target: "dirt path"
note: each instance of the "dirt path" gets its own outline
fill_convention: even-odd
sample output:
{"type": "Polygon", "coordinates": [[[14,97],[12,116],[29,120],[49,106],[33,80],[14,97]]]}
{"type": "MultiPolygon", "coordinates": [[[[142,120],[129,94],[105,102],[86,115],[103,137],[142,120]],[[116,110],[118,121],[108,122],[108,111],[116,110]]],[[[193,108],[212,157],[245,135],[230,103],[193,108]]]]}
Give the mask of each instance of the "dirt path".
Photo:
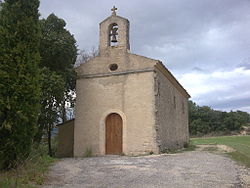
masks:
{"type": "Polygon", "coordinates": [[[155,155],[139,157],[111,156],[75,159],[64,159],[55,164],[51,169],[47,183],[43,188],[82,188],[87,187],[110,188],[161,188],[159,187],[180,188],[231,188],[250,187],[250,170],[238,165],[230,159],[221,155],[216,155],[208,152],[200,151],[193,151],[176,154],[164,155],[155,155]]]}

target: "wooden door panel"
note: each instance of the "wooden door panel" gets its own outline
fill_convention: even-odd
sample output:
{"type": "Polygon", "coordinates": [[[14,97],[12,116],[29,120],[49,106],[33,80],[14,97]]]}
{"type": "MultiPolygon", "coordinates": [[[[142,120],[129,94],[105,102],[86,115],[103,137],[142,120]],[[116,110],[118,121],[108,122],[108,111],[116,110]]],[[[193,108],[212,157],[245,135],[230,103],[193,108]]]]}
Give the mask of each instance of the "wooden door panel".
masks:
{"type": "Polygon", "coordinates": [[[106,154],[122,154],[122,119],[119,114],[113,113],[109,115],[108,115],[106,119],[106,154]]]}

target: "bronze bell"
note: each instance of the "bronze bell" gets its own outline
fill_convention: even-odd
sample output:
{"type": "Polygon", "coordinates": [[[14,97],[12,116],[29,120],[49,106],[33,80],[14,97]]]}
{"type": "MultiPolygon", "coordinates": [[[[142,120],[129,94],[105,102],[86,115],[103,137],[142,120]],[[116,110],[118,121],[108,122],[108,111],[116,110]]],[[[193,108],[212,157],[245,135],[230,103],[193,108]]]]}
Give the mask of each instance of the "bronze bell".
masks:
{"type": "Polygon", "coordinates": [[[116,35],[118,35],[117,30],[119,29],[115,27],[114,26],[111,30],[110,37],[111,35],[111,39],[110,42],[114,42],[114,43],[118,42],[116,38],[116,35]]]}
{"type": "Polygon", "coordinates": [[[112,35],[111,40],[111,42],[115,43],[118,42],[116,38],[116,35],[112,35]]]}

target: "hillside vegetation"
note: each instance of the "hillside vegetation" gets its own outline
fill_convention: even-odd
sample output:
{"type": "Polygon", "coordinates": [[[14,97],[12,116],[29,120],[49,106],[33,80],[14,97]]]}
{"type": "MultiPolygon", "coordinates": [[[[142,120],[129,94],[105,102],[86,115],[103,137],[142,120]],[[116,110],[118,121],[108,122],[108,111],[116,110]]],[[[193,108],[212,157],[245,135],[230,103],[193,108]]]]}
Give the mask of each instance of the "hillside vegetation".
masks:
{"type": "Polygon", "coordinates": [[[193,136],[201,136],[209,134],[215,135],[219,135],[221,134],[223,135],[230,134],[233,132],[239,132],[242,128],[244,126],[249,126],[250,124],[250,116],[247,112],[239,111],[234,111],[226,112],[217,110],[213,110],[211,107],[205,106],[199,106],[194,103],[195,102],[189,101],[189,131],[192,137],[193,136]]]}

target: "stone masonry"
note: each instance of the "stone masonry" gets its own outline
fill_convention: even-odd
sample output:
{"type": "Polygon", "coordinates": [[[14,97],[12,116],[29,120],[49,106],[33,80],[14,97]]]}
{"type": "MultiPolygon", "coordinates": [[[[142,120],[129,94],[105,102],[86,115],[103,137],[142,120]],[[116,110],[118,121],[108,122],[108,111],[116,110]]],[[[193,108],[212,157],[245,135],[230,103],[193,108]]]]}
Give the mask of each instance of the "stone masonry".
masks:
{"type": "Polygon", "coordinates": [[[122,120],[122,153],[129,155],[137,155],[151,153],[159,153],[167,149],[181,148],[189,140],[188,125],[188,112],[187,101],[190,96],[186,91],[160,61],[148,58],[130,53],[129,36],[129,20],[116,15],[115,9],[112,9],[112,15],[100,23],[100,34],[99,55],[76,68],[77,75],[76,92],[76,114],[74,124],[74,147],[73,155],[77,157],[85,156],[86,151],[91,151],[93,155],[105,155],[106,145],[107,147],[106,118],[109,114],[114,113],[119,114],[122,120]]]}

